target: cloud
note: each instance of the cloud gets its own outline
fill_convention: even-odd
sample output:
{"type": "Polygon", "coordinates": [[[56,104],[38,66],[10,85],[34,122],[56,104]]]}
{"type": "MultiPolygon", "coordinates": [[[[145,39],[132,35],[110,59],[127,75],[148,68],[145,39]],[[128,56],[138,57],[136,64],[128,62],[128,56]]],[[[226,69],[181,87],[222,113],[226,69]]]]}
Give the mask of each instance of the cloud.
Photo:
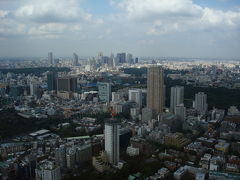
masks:
{"type": "Polygon", "coordinates": [[[81,10],[79,1],[75,0],[36,0],[32,1],[29,1],[25,4],[18,8],[14,14],[17,18],[20,18],[30,20],[41,23],[63,22],[67,22],[84,21],[82,20],[87,21],[91,20],[92,16],[91,14],[86,12],[82,9],[81,10]]]}
{"type": "Polygon", "coordinates": [[[119,3],[118,2],[118,6],[126,10],[127,13],[129,18],[135,20],[154,20],[159,18],[160,17],[186,17],[201,16],[202,11],[201,7],[192,3],[192,1],[188,0],[170,0],[172,1],[166,0],[124,0],[119,3]]]}
{"type": "Polygon", "coordinates": [[[156,35],[177,32],[196,30],[203,30],[217,28],[222,29],[231,28],[235,28],[239,27],[240,23],[240,11],[225,11],[208,8],[204,8],[196,4],[194,4],[192,0],[143,0],[123,0],[119,2],[115,1],[115,5],[121,8],[125,13],[130,21],[140,23],[148,23],[150,27],[147,33],[156,35]]]}
{"type": "Polygon", "coordinates": [[[81,8],[81,0],[25,0],[21,1],[13,1],[9,2],[9,7],[15,3],[16,9],[9,8],[10,10],[0,10],[0,36],[4,37],[6,36],[11,38],[11,33],[14,37],[17,36],[23,36],[31,38],[35,36],[38,38],[42,37],[42,39],[47,38],[58,38],[62,35],[67,33],[69,34],[74,32],[78,33],[84,29],[83,27],[92,28],[91,26],[97,26],[103,24],[103,20],[100,18],[95,18],[92,14],[81,8]],[[19,27],[23,27],[24,24],[24,29],[19,29],[19,27]]]}
{"type": "Polygon", "coordinates": [[[5,18],[8,14],[10,12],[6,11],[0,10],[0,18],[5,18]]]}

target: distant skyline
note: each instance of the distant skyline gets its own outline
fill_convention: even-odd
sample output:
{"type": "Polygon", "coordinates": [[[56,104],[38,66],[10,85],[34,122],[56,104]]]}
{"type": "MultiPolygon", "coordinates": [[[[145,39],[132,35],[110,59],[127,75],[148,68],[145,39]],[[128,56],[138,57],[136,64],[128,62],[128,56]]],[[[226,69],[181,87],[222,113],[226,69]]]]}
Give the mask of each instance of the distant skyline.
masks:
{"type": "Polygon", "coordinates": [[[13,57],[34,56],[47,57],[47,52],[53,52],[53,56],[66,56],[71,57],[72,53],[75,52],[80,56],[94,56],[100,51],[104,52],[104,55],[110,55],[111,52],[129,52],[136,56],[167,57],[240,57],[240,0],[0,0],[0,57],[8,56],[13,57]]]}

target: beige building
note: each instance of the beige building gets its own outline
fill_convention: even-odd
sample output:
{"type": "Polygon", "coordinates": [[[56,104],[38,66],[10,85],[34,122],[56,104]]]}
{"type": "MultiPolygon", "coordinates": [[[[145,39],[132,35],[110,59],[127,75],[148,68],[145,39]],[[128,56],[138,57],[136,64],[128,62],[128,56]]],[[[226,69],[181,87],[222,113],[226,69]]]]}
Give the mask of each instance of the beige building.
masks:
{"type": "Polygon", "coordinates": [[[148,69],[147,78],[147,108],[152,109],[155,116],[159,114],[162,114],[164,107],[164,103],[165,99],[164,94],[164,75],[163,70],[161,66],[152,66],[148,69]]]}
{"type": "Polygon", "coordinates": [[[183,134],[179,133],[175,133],[171,134],[171,133],[167,135],[166,135],[164,139],[165,145],[170,146],[175,146],[173,147],[181,148],[187,145],[192,141],[188,140],[190,139],[184,138],[183,134]]]}
{"type": "Polygon", "coordinates": [[[107,156],[106,152],[102,151],[104,152],[101,152],[99,156],[93,156],[92,160],[92,164],[95,169],[99,172],[103,172],[109,170],[110,168],[110,164],[108,163],[107,156]]]}

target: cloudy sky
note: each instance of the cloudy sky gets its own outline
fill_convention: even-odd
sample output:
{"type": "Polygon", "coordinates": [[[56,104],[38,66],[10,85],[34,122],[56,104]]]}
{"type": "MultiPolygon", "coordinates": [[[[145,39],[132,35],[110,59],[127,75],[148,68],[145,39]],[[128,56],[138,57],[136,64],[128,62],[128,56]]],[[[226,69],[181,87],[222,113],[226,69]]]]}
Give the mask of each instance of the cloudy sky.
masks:
{"type": "Polygon", "coordinates": [[[200,57],[240,57],[240,0],[0,0],[0,56],[46,56],[47,52],[52,51],[55,56],[71,56],[74,51],[80,56],[91,56],[96,55],[101,50],[106,56],[112,52],[130,52],[137,56],[200,57]]]}

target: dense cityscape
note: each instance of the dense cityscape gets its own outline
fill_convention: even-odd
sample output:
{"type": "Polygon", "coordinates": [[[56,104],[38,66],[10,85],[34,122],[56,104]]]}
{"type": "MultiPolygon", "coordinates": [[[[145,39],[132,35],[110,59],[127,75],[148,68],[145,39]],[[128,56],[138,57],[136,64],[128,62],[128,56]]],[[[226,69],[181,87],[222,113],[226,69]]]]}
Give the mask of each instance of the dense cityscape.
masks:
{"type": "Polygon", "coordinates": [[[240,0],[0,0],[0,180],[240,180],[240,0]]]}
{"type": "Polygon", "coordinates": [[[81,58],[74,52],[72,58],[55,58],[53,53],[49,52],[45,58],[23,60],[2,58],[0,68],[0,180],[22,180],[99,179],[127,179],[132,180],[143,179],[147,180],[166,179],[194,179],[198,180],[211,179],[240,179],[240,133],[239,129],[240,121],[240,60],[231,60],[176,58],[153,58],[135,57],[129,53],[119,53],[106,56],[101,52],[95,57],[81,58]]]}

